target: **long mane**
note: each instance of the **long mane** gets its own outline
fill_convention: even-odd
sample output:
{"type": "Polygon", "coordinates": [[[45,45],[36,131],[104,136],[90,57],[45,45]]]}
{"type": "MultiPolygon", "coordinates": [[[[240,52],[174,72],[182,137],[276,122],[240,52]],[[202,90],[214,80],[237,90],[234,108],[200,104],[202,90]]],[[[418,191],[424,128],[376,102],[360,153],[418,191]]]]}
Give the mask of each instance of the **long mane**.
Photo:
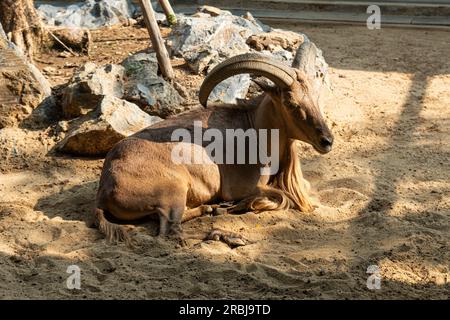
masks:
{"type": "Polygon", "coordinates": [[[313,207],[308,196],[308,183],[303,177],[300,161],[297,152],[297,142],[291,138],[288,143],[287,150],[283,159],[281,159],[280,168],[279,172],[271,179],[270,185],[275,188],[281,190],[290,201],[292,208],[304,212],[308,212],[312,211],[313,207]]]}
{"type": "Polygon", "coordinates": [[[291,139],[288,143],[285,155],[280,162],[280,169],[277,174],[271,178],[268,185],[259,187],[258,193],[242,200],[230,210],[230,212],[253,211],[259,212],[263,211],[295,209],[304,212],[309,212],[314,209],[308,196],[308,183],[303,177],[299,158],[297,152],[297,145],[296,141],[291,139]]]}

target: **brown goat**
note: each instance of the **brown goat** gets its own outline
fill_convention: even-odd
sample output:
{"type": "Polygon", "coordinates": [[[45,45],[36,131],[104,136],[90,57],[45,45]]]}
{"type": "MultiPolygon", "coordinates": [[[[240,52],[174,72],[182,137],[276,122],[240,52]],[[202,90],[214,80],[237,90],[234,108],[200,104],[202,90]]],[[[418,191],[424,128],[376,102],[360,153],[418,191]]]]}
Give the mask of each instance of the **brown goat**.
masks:
{"type": "MultiPolygon", "coordinates": [[[[202,84],[199,95],[201,104],[206,107],[209,94],[219,82],[236,74],[249,73],[270,79],[275,85],[256,81],[265,93],[255,100],[234,105],[214,105],[184,113],[151,126],[117,143],[105,159],[96,201],[95,217],[97,226],[110,240],[130,241],[124,227],[106,220],[105,211],[120,221],[132,221],[151,215],[158,215],[160,220],[159,235],[173,234],[181,238],[181,222],[200,216],[208,209],[207,204],[216,204],[222,201],[235,201],[239,210],[259,211],[292,208],[305,212],[310,211],[312,207],[307,195],[308,183],[303,179],[296,148],[296,141],[300,140],[310,144],[320,153],[330,152],[333,141],[333,137],[322,116],[309,81],[305,73],[258,54],[244,54],[226,60],[213,69],[202,84]],[[184,128],[192,133],[194,121],[200,121],[204,130],[213,128],[225,134],[225,129],[279,129],[279,140],[267,142],[279,144],[279,170],[272,174],[263,174],[261,168],[267,165],[262,163],[226,164],[208,163],[200,164],[174,163],[172,156],[173,148],[180,142],[171,140],[174,129],[184,128]]],[[[190,143],[189,147],[195,152],[206,153],[206,144],[190,143]]]]}

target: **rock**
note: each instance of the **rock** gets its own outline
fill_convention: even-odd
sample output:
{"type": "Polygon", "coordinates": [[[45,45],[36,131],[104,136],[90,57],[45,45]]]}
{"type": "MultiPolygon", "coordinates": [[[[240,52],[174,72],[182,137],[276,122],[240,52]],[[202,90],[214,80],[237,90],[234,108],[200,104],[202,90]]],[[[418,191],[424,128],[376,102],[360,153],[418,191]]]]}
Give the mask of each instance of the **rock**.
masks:
{"type": "Polygon", "coordinates": [[[31,114],[32,110],[38,106],[45,98],[51,94],[51,89],[48,82],[35,66],[27,62],[20,51],[8,40],[0,24],[0,128],[15,125],[31,114]]]}
{"type": "Polygon", "coordinates": [[[42,70],[45,75],[53,76],[56,75],[60,75],[61,73],[61,71],[54,67],[50,66],[46,67],[45,66],[42,70]]]}
{"type": "MultiPolygon", "coordinates": [[[[167,20],[165,14],[158,12],[154,12],[156,20],[159,25],[168,26],[167,20]]],[[[136,24],[144,28],[146,27],[145,20],[143,17],[142,13],[140,13],[140,14],[136,19],[136,24]]]]}
{"type": "Polygon", "coordinates": [[[57,56],[62,58],[66,58],[74,56],[73,54],[68,51],[64,51],[59,53],[58,54],[57,56]]]}
{"type": "Polygon", "coordinates": [[[68,69],[75,68],[79,66],[77,63],[71,62],[65,62],[64,64],[64,68],[68,69]]]}
{"type": "Polygon", "coordinates": [[[157,59],[155,53],[140,52],[127,58],[122,62],[126,75],[125,90],[124,99],[137,104],[144,110],[150,114],[159,116],[164,118],[181,112],[185,110],[182,104],[184,100],[173,86],[162,78],[157,75],[158,67],[157,59]]]}
{"type": "Polygon", "coordinates": [[[59,121],[57,125],[57,130],[61,132],[67,132],[69,129],[69,123],[70,122],[62,120],[64,121],[59,121]]]}
{"type": "Polygon", "coordinates": [[[214,50],[218,52],[222,60],[237,54],[250,51],[245,41],[249,36],[263,32],[265,31],[261,26],[244,18],[228,14],[222,14],[215,17],[190,17],[180,16],[177,24],[173,29],[169,37],[170,48],[174,54],[183,57],[186,52],[190,53],[196,51],[202,52],[206,50],[214,50]]]}
{"type": "Polygon", "coordinates": [[[49,82],[48,81],[34,64],[28,63],[30,62],[24,61],[27,66],[29,71],[37,82],[40,89],[44,96],[45,97],[49,97],[52,93],[52,88],[49,82]]]}
{"type": "Polygon", "coordinates": [[[214,17],[218,16],[222,14],[227,14],[231,15],[232,14],[228,11],[222,10],[216,7],[211,6],[207,5],[203,5],[196,10],[199,12],[201,12],[209,15],[210,16],[214,17]]]}
{"type": "Polygon", "coordinates": [[[245,41],[249,46],[257,51],[267,50],[272,51],[277,47],[294,53],[303,41],[304,37],[300,34],[295,32],[277,29],[270,32],[260,33],[261,34],[252,35],[245,41]]]}
{"type": "Polygon", "coordinates": [[[209,100],[213,102],[234,103],[236,102],[236,99],[243,99],[246,97],[251,81],[250,75],[246,74],[241,74],[229,78],[223,81],[216,86],[210,95],[209,100]]]}
{"type": "Polygon", "coordinates": [[[202,74],[206,70],[212,69],[215,65],[219,64],[220,59],[219,52],[206,46],[204,47],[199,47],[198,49],[190,51],[186,51],[184,54],[184,58],[190,69],[196,74],[202,74]]]}
{"type": "MultiPolygon", "coordinates": [[[[211,7],[204,6],[193,16],[188,17],[180,16],[177,24],[173,29],[168,42],[170,48],[173,54],[183,57],[192,71],[197,74],[207,73],[213,69],[216,65],[230,57],[240,54],[250,52],[251,48],[246,44],[246,40],[252,35],[262,33],[271,29],[254,20],[232,15],[230,12],[211,7]]],[[[235,102],[237,98],[245,98],[251,78],[247,75],[240,75],[225,81],[217,86],[211,94],[210,98],[214,101],[229,103],[235,102]]]]}
{"type": "MultiPolygon", "coordinates": [[[[89,54],[92,42],[91,35],[90,31],[85,28],[74,28],[76,27],[64,28],[59,27],[57,28],[49,28],[49,31],[61,41],[66,46],[73,50],[73,51],[85,54],[89,54]]],[[[56,39],[50,38],[54,40],[53,47],[60,50],[65,50],[66,48],[60,43],[56,39]]]]}
{"type": "Polygon", "coordinates": [[[273,29],[272,31],[250,36],[246,41],[247,45],[254,50],[262,53],[285,63],[291,66],[296,51],[303,42],[305,36],[299,33],[280,29],[273,29]]]}
{"type": "Polygon", "coordinates": [[[249,36],[263,32],[263,29],[258,25],[250,21],[240,17],[225,14],[215,17],[207,17],[201,18],[180,16],[169,37],[169,41],[171,45],[172,52],[176,55],[184,57],[185,52],[202,51],[209,49],[217,51],[224,59],[243,52],[248,52],[249,49],[245,42],[249,36]]]}
{"type": "Polygon", "coordinates": [[[155,11],[154,14],[155,14],[155,18],[158,24],[167,25],[166,17],[165,14],[158,12],[155,11]]]}
{"type": "Polygon", "coordinates": [[[128,18],[126,21],[126,23],[124,25],[128,27],[133,26],[138,24],[138,21],[137,20],[132,18],[128,18]]]}
{"type": "Polygon", "coordinates": [[[139,74],[147,72],[152,74],[157,75],[158,71],[158,63],[156,53],[139,52],[132,55],[125,59],[121,64],[125,69],[127,77],[134,76],[137,74],[139,74]]]}
{"type": "Polygon", "coordinates": [[[198,18],[207,18],[212,16],[210,14],[197,11],[196,13],[195,11],[195,13],[191,15],[191,17],[198,18]]]}
{"type": "Polygon", "coordinates": [[[266,55],[271,58],[283,62],[287,65],[292,65],[293,59],[295,54],[291,52],[284,49],[279,46],[276,47],[272,47],[268,50],[264,50],[260,52],[261,54],[266,55]]]}
{"type": "Polygon", "coordinates": [[[58,5],[42,4],[37,6],[39,14],[46,24],[54,26],[77,27],[90,28],[88,29],[98,28],[104,26],[109,26],[122,23],[127,23],[127,20],[133,17],[136,11],[136,7],[131,0],[110,0],[106,1],[90,0],[69,5],[58,5]]]}
{"type": "Polygon", "coordinates": [[[258,25],[264,32],[269,32],[273,29],[271,27],[264,24],[255,18],[254,17],[250,12],[246,12],[242,17],[243,18],[247,20],[248,20],[254,24],[258,25]]]}
{"type": "MultiPolygon", "coordinates": [[[[260,87],[253,81],[251,81],[246,97],[248,99],[253,99],[261,95],[262,91],[260,87]]],[[[263,79],[259,79],[257,80],[261,80],[263,79]]],[[[257,77],[260,78],[262,77],[257,77]]]]}
{"type": "MultiPolygon", "coordinates": [[[[193,16],[179,16],[178,24],[173,28],[168,40],[168,45],[172,53],[183,58],[191,70],[197,74],[208,73],[219,63],[235,55],[255,51],[262,53],[287,64],[292,65],[296,51],[306,38],[304,34],[278,29],[273,29],[261,23],[248,12],[242,17],[234,16],[230,12],[207,6],[202,6],[193,16]]],[[[210,95],[210,99],[217,102],[234,103],[237,98],[245,98],[250,84],[250,77],[246,75],[239,75],[225,81],[217,86],[210,95]]],[[[327,65],[319,49],[315,65],[317,73],[316,77],[327,79],[327,65]]]]}
{"type": "MultiPolygon", "coordinates": [[[[70,122],[70,127],[69,131],[63,140],[58,143],[57,149],[63,152],[73,154],[87,156],[104,156],[118,141],[162,120],[161,118],[148,115],[137,106],[127,101],[113,97],[107,96],[102,98],[96,110],[85,115],[70,122]]],[[[61,124],[61,131],[66,130],[65,124],[61,124]]]]}
{"type": "Polygon", "coordinates": [[[109,64],[99,68],[95,63],[89,62],[76,71],[63,93],[62,102],[62,110],[65,117],[72,118],[85,114],[96,107],[103,96],[122,98],[124,94],[124,85],[123,85],[125,70],[122,66],[109,64]]]}
{"type": "Polygon", "coordinates": [[[187,88],[179,83],[180,82],[173,82],[173,87],[175,88],[182,98],[187,99],[190,97],[190,94],[187,88]]]}
{"type": "Polygon", "coordinates": [[[125,98],[136,103],[148,113],[152,115],[156,115],[165,118],[185,111],[185,109],[182,105],[183,99],[175,89],[170,84],[160,77],[153,77],[149,76],[146,78],[136,79],[127,81],[125,98]]]}
{"type": "Polygon", "coordinates": [[[36,108],[32,110],[31,114],[25,119],[21,122],[21,127],[24,128],[42,129],[47,128],[53,124],[60,119],[61,115],[61,107],[57,99],[54,95],[50,95],[43,100],[36,108]]]}

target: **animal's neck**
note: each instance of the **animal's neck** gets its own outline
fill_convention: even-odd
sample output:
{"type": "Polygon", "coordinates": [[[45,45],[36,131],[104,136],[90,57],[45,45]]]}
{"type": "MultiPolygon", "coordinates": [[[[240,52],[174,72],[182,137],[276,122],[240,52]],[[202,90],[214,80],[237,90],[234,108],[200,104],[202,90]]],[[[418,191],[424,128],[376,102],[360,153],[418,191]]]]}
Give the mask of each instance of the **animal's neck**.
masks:
{"type": "MultiPolygon", "coordinates": [[[[270,97],[266,96],[255,110],[253,114],[253,118],[252,120],[256,130],[262,129],[266,129],[271,130],[275,129],[279,130],[279,142],[278,140],[280,158],[283,158],[283,156],[286,151],[284,146],[286,146],[288,142],[288,138],[286,129],[287,127],[285,122],[279,110],[274,106],[272,101],[270,97]]],[[[269,140],[269,146],[271,143],[269,140]]],[[[270,137],[270,134],[267,135],[270,137]]]]}

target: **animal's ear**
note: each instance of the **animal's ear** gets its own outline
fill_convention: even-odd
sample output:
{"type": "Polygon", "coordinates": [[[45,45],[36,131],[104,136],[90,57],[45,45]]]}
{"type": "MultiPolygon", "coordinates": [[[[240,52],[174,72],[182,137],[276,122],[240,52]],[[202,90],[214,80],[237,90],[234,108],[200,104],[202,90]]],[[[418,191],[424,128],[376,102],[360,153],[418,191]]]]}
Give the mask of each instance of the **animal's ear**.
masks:
{"type": "Polygon", "coordinates": [[[280,91],[279,87],[278,87],[264,78],[257,78],[251,80],[258,85],[265,93],[269,94],[272,98],[277,97],[279,96],[281,92],[280,91]]]}

